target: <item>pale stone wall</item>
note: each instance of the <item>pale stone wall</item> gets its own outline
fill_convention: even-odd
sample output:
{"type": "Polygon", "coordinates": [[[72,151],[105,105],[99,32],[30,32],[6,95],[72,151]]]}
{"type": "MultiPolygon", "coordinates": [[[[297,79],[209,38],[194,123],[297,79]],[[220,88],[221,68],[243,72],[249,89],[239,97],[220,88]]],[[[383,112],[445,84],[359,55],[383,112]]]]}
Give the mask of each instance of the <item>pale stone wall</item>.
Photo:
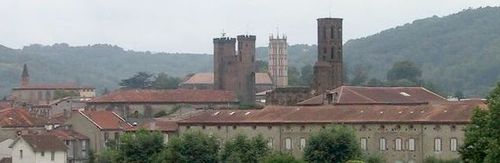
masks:
{"type": "MultiPolygon", "coordinates": [[[[363,153],[370,154],[379,154],[384,156],[388,162],[395,162],[399,161],[408,162],[421,162],[426,158],[432,156],[442,159],[451,159],[458,158],[458,151],[450,151],[450,138],[457,138],[458,143],[456,148],[463,143],[464,131],[463,133],[464,124],[439,124],[440,128],[434,129],[436,125],[410,124],[347,124],[356,131],[358,142],[363,138],[367,140],[366,150],[362,150],[363,153]],[[442,151],[438,152],[434,152],[434,138],[442,138],[442,151]],[[380,139],[385,139],[385,150],[380,150],[380,139]],[[396,139],[401,139],[401,149],[396,151],[396,139]],[[409,150],[409,139],[413,139],[415,150],[409,150]]],[[[234,124],[206,125],[197,125],[179,124],[179,134],[191,131],[200,131],[206,134],[215,136],[223,143],[234,138],[237,134],[243,134],[251,137],[261,134],[266,140],[273,140],[270,144],[274,150],[291,153],[294,156],[300,158],[303,156],[303,148],[301,148],[301,139],[306,139],[306,145],[311,133],[319,131],[323,128],[327,128],[329,124],[234,124]],[[291,150],[286,149],[286,139],[291,139],[291,150]]]]}
{"type": "Polygon", "coordinates": [[[82,115],[79,113],[73,113],[72,117],[66,122],[67,125],[71,125],[71,128],[75,131],[84,135],[88,137],[90,142],[89,141],[89,146],[91,150],[97,153],[104,149],[105,147],[106,139],[105,141],[106,134],[108,138],[108,140],[114,140],[117,135],[121,135],[123,131],[119,130],[101,130],[90,121],[82,115]]]}
{"type": "Polygon", "coordinates": [[[13,146],[12,151],[12,162],[15,163],[25,163],[29,162],[38,163],[66,163],[67,161],[67,155],[66,151],[55,151],[54,154],[54,160],[52,160],[51,156],[53,151],[40,151],[34,152],[30,145],[26,143],[23,139],[21,139],[13,146]],[[21,155],[21,149],[22,151],[22,158],[21,155]],[[45,154],[42,156],[42,152],[45,154]]]}

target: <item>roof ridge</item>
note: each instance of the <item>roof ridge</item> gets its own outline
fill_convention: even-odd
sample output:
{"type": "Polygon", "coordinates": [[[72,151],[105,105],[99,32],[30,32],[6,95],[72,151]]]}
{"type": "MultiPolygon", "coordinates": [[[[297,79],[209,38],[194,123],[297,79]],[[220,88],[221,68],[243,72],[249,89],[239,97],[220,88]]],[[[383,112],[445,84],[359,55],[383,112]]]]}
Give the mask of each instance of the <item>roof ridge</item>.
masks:
{"type": "Polygon", "coordinates": [[[100,129],[104,129],[89,117],[81,110],[78,110],[80,114],[87,118],[89,120],[100,129]]]}

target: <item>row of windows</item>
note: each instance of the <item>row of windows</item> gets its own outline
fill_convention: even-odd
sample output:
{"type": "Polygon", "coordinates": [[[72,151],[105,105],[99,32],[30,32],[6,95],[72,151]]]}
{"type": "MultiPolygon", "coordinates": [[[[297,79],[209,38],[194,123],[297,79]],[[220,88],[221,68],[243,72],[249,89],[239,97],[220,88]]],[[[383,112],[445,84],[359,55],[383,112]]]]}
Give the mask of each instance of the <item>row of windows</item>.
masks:
{"type": "MultiPolygon", "coordinates": [[[[402,151],[403,149],[403,140],[400,138],[398,138],[394,140],[394,150],[397,151],[402,151]]],[[[410,151],[415,151],[415,139],[411,138],[406,141],[406,149],[410,151]]],[[[442,151],[442,142],[441,138],[435,138],[434,141],[434,151],[438,151],[436,152],[442,151]]],[[[454,152],[457,151],[458,143],[458,142],[457,138],[451,138],[450,141],[450,151],[454,152]]],[[[379,141],[379,150],[382,151],[388,150],[388,148],[387,143],[385,138],[380,138],[379,141]]],[[[362,150],[368,150],[367,143],[367,138],[361,138],[360,141],[360,146],[362,150]]]]}
{"type": "MultiPolygon", "coordinates": [[[[54,161],[55,159],[55,153],[53,150],[51,153],[51,161],[54,161]]],[[[23,150],[19,150],[19,159],[23,159],[23,150]]],[[[45,157],[45,152],[43,151],[41,151],[40,155],[42,156],[40,157],[45,157]]]]}

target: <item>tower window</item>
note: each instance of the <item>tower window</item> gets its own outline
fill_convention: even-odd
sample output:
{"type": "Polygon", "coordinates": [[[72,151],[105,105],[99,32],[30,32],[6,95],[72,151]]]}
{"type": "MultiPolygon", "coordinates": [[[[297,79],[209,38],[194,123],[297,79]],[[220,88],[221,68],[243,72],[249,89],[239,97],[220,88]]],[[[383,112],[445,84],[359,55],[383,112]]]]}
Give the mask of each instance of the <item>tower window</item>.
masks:
{"type": "Polygon", "coordinates": [[[331,39],[334,39],[335,37],[335,31],[334,27],[331,27],[331,33],[330,31],[331,37],[331,39]]]}
{"type": "Polygon", "coordinates": [[[334,58],[335,52],[334,54],[335,51],[333,47],[331,49],[331,59],[335,59],[334,58]]]}
{"type": "Polygon", "coordinates": [[[327,53],[327,48],[325,48],[327,47],[323,48],[323,53],[327,53]]]}

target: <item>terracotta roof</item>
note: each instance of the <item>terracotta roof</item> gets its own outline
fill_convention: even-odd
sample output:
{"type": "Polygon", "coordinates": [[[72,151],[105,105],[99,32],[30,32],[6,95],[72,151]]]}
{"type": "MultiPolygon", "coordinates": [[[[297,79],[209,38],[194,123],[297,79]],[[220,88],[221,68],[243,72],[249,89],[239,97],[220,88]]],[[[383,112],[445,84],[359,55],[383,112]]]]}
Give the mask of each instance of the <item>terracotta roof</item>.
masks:
{"type": "Polygon", "coordinates": [[[43,127],[46,121],[45,119],[37,117],[32,116],[28,111],[24,109],[15,108],[10,108],[6,109],[0,110],[0,127],[43,127]]]}
{"type": "Polygon", "coordinates": [[[0,110],[3,109],[12,107],[12,101],[8,101],[0,100],[0,110]]]}
{"type": "Polygon", "coordinates": [[[209,110],[201,112],[194,116],[178,122],[180,124],[213,124],[236,123],[329,123],[468,123],[472,115],[472,110],[477,107],[486,108],[485,103],[457,102],[446,102],[442,103],[438,103],[415,105],[334,105],[312,106],[269,106],[261,110],[209,110]]]}
{"type": "Polygon", "coordinates": [[[33,89],[38,90],[50,90],[55,89],[66,90],[70,90],[89,89],[95,89],[94,87],[84,86],[79,86],[78,84],[74,83],[49,83],[45,84],[30,84],[26,85],[16,88],[13,89],[16,90],[29,90],[33,89]]]}
{"type": "MultiPolygon", "coordinates": [[[[214,77],[213,73],[197,73],[193,75],[188,79],[181,84],[214,84],[214,77]]],[[[257,84],[273,84],[270,75],[267,73],[256,73],[255,78],[256,85],[257,84]]]]}
{"type": "MultiPolygon", "coordinates": [[[[22,135],[20,138],[24,140],[28,144],[29,144],[32,149],[36,152],[43,151],[66,151],[67,149],[66,145],[59,139],[56,136],[52,135],[22,135]]],[[[15,145],[19,140],[18,138],[11,146],[11,147],[15,145]]]]}
{"type": "Polygon", "coordinates": [[[47,124],[63,124],[67,121],[69,117],[68,118],[65,114],[64,116],[64,113],[58,113],[60,114],[56,114],[51,117],[47,119],[47,124]]]}
{"type": "Polygon", "coordinates": [[[178,89],[174,90],[120,90],[112,92],[106,95],[97,97],[89,101],[91,103],[120,103],[124,102],[131,103],[234,103],[238,102],[237,97],[234,93],[230,91],[214,90],[205,90],[183,89],[178,89]]]}
{"type": "Polygon", "coordinates": [[[135,126],[129,130],[134,131],[142,129],[153,131],[157,131],[172,132],[177,131],[178,127],[177,121],[170,120],[166,120],[156,119],[152,121],[139,126],[135,126]]]}
{"type": "Polygon", "coordinates": [[[105,130],[123,130],[132,127],[130,124],[125,121],[125,120],[115,113],[111,111],[78,111],[79,113],[91,121],[95,125],[99,128],[105,130]]]}
{"type": "Polygon", "coordinates": [[[58,128],[59,129],[52,130],[46,133],[46,134],[50,135],[54,135],[55,136],[61,140],[85,140],[89,139],[88,137],[75,131],[66,129],[58,128]]]}
{"type": "MultiPolygon", "coordinates": [[[[413,103],[413,104],[433,102],[443,102],[448,100],[422,87],[371,87],[349,86],[342,86],[330,91],[338,94],[336,98],[334,103],[339,104],[409,104],[413,103]]],[[[319,105],[323,104],[325,97],[325,93],[320,95],[316,96],[298,103],[298,105],[319,105]]]]}

